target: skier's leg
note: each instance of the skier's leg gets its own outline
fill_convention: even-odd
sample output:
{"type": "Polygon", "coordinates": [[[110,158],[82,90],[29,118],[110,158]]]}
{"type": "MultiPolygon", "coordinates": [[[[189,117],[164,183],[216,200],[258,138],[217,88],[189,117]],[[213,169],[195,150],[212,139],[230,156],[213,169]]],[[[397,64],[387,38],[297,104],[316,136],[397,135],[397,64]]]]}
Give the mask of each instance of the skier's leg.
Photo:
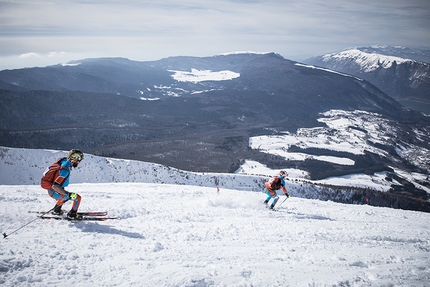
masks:
{"type": "Polygon", "coordinates": [[[73,204],[72,207],[71,212],[76,213],[78,210],[81,200],[81,197],[78,193],[77,196],[75,200],[73,200],[73,204]]]}
{"type": "Polygon", "coordinates": [[[265,203],[267,204],[270,200],[272,197],[272,196],[268,190],[266,189],[264,190],[265,192],[268,196],[264,202],[265,203]]]}
{"type": "Polygon", "coordinates": [[[266,192],[270,198],[274,198],[274,202],[273,200],[272,205],[276,204],[277,199],[277,195],[275,191],[271,189],[269,190],[270,189],[266,189],[266,192]]]}
{"type": "Polygon", "coordinates": [[[272,204],[273,206],[276,205],[276,204],[279,199],[280,198],[276,195],[274,198],[274,200],[272,204]]]}
{"type": "Polygon", "coordinates": [[[64,198],[64,196],[52,190],[48,190],[48,192],[49,196],[56,200],[56,205],[58,206],[62,206],[65,201],[64,198]]]}
{"type": "Polygon", "coordinates": [[[270,196],[274,199],[271,205],[270,204],[270,209],[273,209],[277,202],[279,198],[274,190],[269,190],[269,192],[270,196]]]}

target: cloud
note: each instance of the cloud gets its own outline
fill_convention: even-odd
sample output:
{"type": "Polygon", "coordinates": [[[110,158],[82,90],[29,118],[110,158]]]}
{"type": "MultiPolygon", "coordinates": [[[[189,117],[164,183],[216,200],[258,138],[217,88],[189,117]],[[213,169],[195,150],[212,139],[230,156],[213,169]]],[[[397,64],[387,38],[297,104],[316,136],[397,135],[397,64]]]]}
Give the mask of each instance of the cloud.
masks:
{"type": "Polygon", "coordinates": [[[23,59],[30,58],[40,58],[41,56],[35,53],[29,52],[31,53],[27,53],[19,55],[19,58],[23,59]]]}
{"type": "Polygon", "coordinates": [[[60,59],[65,57],[67,53],[63,52],[50,52],[46,54],[39,54],[32,52],[28,52],[30,53],[25,53],[18,56],[19,58],[24,59],[33,58],[37,59],[44,58],[56,58],[60,59]]]}
{"type": "Polygon", "coordinates": [[[60,58],[64,57],[66,54],[66,52],[49,52],[47,56],[48,57],[54,58],[52,57],[60,58]]]}
{"type": "Polygon", "coordinates": [[[85,58],[85,55],[75,54],[71,54],[64,52],[57,52],[39,53],[29,52],[18,55],[8,55],[0,57],[0,70],[7,69],[13,69],[29,67],[42,67],[50,65],[63,64],[75,59],[80,59],[85,58]]]}

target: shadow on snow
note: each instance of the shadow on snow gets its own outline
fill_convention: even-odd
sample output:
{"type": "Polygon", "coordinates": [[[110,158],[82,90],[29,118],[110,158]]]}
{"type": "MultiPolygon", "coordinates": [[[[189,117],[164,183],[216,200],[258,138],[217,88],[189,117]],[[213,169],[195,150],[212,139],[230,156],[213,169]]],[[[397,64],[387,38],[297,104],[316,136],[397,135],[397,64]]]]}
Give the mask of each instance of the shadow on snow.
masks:
{"type": "Polygon", "coordinates": [[[115,234],[120,235],[125,237],[134,238],[144,239],[146,238],[142,235],[138,233],[123,231],[119,230],[107,225],[102,225],[97,223],[89,222],[84,222],[81,224],[76,224],[76,227],[80,229],[84,232],[92,233],[111,234],[115,234]]]}

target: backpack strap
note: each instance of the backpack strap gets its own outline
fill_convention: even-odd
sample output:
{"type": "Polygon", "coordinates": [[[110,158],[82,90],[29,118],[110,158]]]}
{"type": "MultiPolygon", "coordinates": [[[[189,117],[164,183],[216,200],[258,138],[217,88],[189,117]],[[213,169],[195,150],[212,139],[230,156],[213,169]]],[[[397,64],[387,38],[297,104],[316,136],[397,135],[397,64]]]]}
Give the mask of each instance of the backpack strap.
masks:
{"type": "MultiPolygon", "coordinates": [[[[58,159],[56,163],[57,164],[59,165],[58,174],[58,176],[54,177],[54,182],[52,183],[56,183],[55,179],[59,176],[60,170],[69,170],[65,167],[64,167],[61,165],[62,161],[67,160],[67,158],[65,157],[58,159]]],[[[60,185],[68,179],[70,175],[70,169],[66,177],[64,177],[64,179],[60,185]]],[[[57,184],[59,184],[58,182],[57,184]]]]}

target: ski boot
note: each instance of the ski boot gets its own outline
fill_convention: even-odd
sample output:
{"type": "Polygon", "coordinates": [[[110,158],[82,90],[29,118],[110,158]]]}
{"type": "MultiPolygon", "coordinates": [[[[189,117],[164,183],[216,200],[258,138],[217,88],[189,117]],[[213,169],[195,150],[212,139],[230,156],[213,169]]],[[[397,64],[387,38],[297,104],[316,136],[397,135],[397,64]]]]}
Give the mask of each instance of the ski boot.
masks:
{"type": "Polygon", "coordinates": [[[271,210],[273,210],[275,205],[276,204],[271,204],[270,209],[271,210]]]}
{"type": "Polygon", "coordinates": [[[62,205],[55,205],[55,206],[52,212],[50,212],[54,215],[61,215],[65,212],[62,209],[62,205]]]}
{"type": "Polygon", "coordinates": [[[83,219],[82,215],[77,214],[77,212],[75,211],[69,211],[67,215],[67,218],[71,220],[81,220],[83,219]]]}
{"type": "Polygon", "coordinates": [[[265,200],[263,203],[266,205],[268,205],[268,200],[265,200]]]}

